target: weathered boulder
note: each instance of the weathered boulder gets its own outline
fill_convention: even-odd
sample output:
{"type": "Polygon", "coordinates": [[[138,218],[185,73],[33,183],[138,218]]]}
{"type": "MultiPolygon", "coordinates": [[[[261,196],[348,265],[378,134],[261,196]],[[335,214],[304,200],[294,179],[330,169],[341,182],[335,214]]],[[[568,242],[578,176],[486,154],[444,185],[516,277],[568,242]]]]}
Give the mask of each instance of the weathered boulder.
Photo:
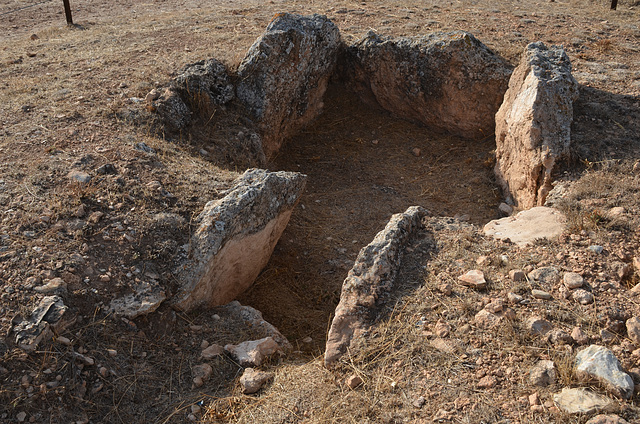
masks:
{"type": "Polygon", "coordinates": [[[343,283],[340,301],[335,311],[335,315],[329,331],[324,360],[325,366],[330,367],[339,359],[359,336],[368,329],[374,319],[376,303],[380,297],[392,289],[399,267],[404,248],[410,236],[423,226],[422,219],[428,214],[423,208],[414,206],[403,213],[393,215],[383,231],[378,233],[372,242],[360,251],[354,265],[343,283]]]}
{"type": "Polygon", "coordinates": [[[210,102],[211,105],[224,105],[234,98],[234,87],[232,84],[225,65],[215,59],[211,59],[203,60],[186,66],[180,74],[174,78],[173,83],[177,90],[185,101],[195,103],[191,106],[197,106],[198,101],[210,102]]]}
{"type": "Polygon", "coordinates": [[[570,142],[570,128],[573,117],[573,103],[578,95],[578,84],[571,74],[570,60],[562,48],[558,47],[547,48],[543,43],[537,42],[527,46],[520,62],[511,77],[504,101],[496,115],[496,157],[495,174],[506,195],[511,196],[518,207],[524,209],[543,205],[548,193],[551,189],[552,175],[556,162],[568,157],[570,142]]]}
{"type": "Polygon", "coordinates": [[[592,345],[576,354],[576,374],[579,378],[586,379],[596,379],[615,395],[625,399],[629,399],[633,395],[634,385],[632,378],[623,371],[619,361],[615,356],[612,351],[602,346],[592,345]]]}
{"type": "Polygon", "coordinates": [[[27,351],[31,351],[35,350],[40,342],[53,336],[53,330],[58,333],[62,332],[67,327],[75,322],[75,318],[69,316],[67,307],[60,296],[47,296],[42,299],[38,305],[32,312],[31,316],[27,319],[14,318],[14,326],[12,330],[16,336],[15,340],[17,345],[21,348],[27,351]]]}
{"type": "Polygon", "coordinates": [[[250,48],[238,69],[238,83],[236,89],[236,95],[245,105],[256,122],[263,142],[264,151],[267,157],[272,156],[279,148],[284,138],[296,132],[319,114],[323,106],[322,99],[330,77],[336,65],[338,51],[341,43],[338,27],[324,16],[318,15],[305,16],[283,13],[276,16],[267,27],[266,31],[250,48]]]}
{"type": "Polygon", "coordinates": [[[208,203],[196,220],[197,229],[191,239],[188,258],[177,267],[175,274],[180,286],[173,302],[174,307],[183,310],[191,310],[202,305],[213,306],[222,305],[231,301],[250,286],[267,263],[276,244],[288,222],[294,207],[297,203],[306,183],[306,176],[298,173],[284,172],[270,172],[258,169],[249,169],[238,179],[225,197],[208,203]]]}
{"type": "Polygon", "coordinates": [[[470,139],[487,137],[493,133],[495,125],[495,114],[503,100],[512,67],[503,59],[494,53],[472,35],[461,31],[431,34],[413,38],[380,36],[371,30],[365,37],[346,49],[346,70],[350,83],[365,101],[373,97],[383,108],[401,117],[423,123],[429,127],[470,139]]]}
{"type": "Polygon", "coordinates": [[[539,206],[528,210],[522,211],[515,215],[491,221],[484,226],[483,230],[485,235],[501,240],[507,239],[521,247],[532,243],[537,239],[545,239],[552,240],[561,235],[566,226],[566,217],[559,211],[550,207],[539,206]]]}

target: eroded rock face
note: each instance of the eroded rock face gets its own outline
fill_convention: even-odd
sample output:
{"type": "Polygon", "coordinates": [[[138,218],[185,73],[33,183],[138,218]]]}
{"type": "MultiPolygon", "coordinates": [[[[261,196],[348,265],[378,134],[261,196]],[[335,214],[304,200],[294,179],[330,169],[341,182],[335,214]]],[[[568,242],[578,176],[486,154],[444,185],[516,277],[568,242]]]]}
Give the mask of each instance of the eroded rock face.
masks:
{"type": "Polygon", "coordinates": [[[250,48],[238,69],[238,84],[236,90],[237,97],[244,103],[255,120],[262,138],[264,151],[268,157],[278,150],[284,138],[293,134],[300,129],[319,114],[323,106],[322,101],[329,79],[335,67],[340,43],[340,35],[337,27],[324,16],[319,15],[303,16],[285,13],[278,14],[268,26],[265,33],[250,48]]]}
{"type": "Polygon", "coordinates": [[[436,33],[419,37],[407,38],[382,37],[371,30],[368,35],[348,48],[346,70],[354,88],[365,100],[373,98],[385,109],[401,117],[420,122],[430,127],[469,139],[489,137],[493,132],[495,124],[494,117],[503,100],[503,95],[507,89],[511,68],[506,61],[492,52],[472,35],[465,32],[436,33]]]}
{"type": "Polygon", "coordinates": [[[198,95],[206,97],[202,100],[210,101],[213,105],[224,105],[233,99],[234,95],[234,88],[230,81],[225,65],[215,59],[211,59],[203,60],[186,66],[184,70],[174,79],[173,83],[183,99],[196,99],[198,95]]]}
{"type": "Polygon", "coordinates": [[[258,169],[250,169],[243,174],[224,198],[208,203],[196,221],[198,227],[191,239],[189,258],[176,269],[176,276],[181,285],[172,305],[178,309],[191,310],[199,306],[215,306],[227,303],[251,286],[257,276],[267,263],[276,244],[286,225],[306,183],[306,175],[289,172],[270,172],[258,169]]]}
{"type": "Polygon", "coordinates": [[[330,367],[342,356],[351,345],[353,340],[360,336],[372,324],[376,303],[380,297],[391,290],[400,265],[401,256],[405,245],[412,234],[423,226],[422,219],[427,215],[427,211],[420,207],[409,207],[406,212],[393,215],[385,229],[378,233],[372,242],[361,250],[354,264],[343,284],[340,301],[336,309],[335,314],[328,336],[324,360],[325,366],[330,367]]]}
{"type": "Polygon", "coordinates": [[[527,46],[520,62],[509,81],[509,88],[504,97],[504,102],[496,115],[496,160],[495,173],[507,196],[511,196],[518,207],[524,209],[543,205],[548,193],[551,189],[552,175],[556,163],[568,156],[570,143],[570,128],[573,117],[573,103],[578,97],[578,84],[571,74],[570,60],[563,49],[558,47],[547,48],[543,43],[537,42],[527,46]]]}

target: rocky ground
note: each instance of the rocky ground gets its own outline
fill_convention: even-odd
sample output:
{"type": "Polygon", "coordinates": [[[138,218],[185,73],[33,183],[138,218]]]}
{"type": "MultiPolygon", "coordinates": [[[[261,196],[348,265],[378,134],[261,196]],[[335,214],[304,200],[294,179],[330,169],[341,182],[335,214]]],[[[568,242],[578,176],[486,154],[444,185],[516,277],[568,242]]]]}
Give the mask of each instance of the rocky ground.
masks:
{"type": "MultiPolygon", "coordinates": [[[[628,386],[597,383],[574,366],[577,351],[594,343],[609,348],[636,384],[640,383],[636,286],[640,205],[637,201],[640,121],[640,89],[638,5],[622,1],[615,13],[602,3],[583,1],[533,3],[505,2],[276,2],[227,1],[210,5],[195,1],[116,4],[97,0],[74,5],[75,27],[65,28],[61,4],[50,2],[28,7],[21,1],[0,2],[0,99],[0,210],[0,326],[4,339],[0,341],[1,422],[434,422],[587,422],[595,413],[569,414],[553,398],[564,388],[586,387],[609,400],[603,410],[632,422],[640,420],[635,391],[628,399],[628,386]],[[478,228],[459,220],[427,219],[424,232],[411,241],[399,279],[402,284],[362,348],[329,372],[319,358],[342,282],[357,253],[384,226],[390,215],[417,203],[436,216],[457,216],[479,226],[499,215],[500,194],[491,181],[491,139],[470,147],[450,138],[421,137],[420,129],[373,110],[341,127],[341,112],[359,113],[364,108],[340,93],[327,101],[327,113],[278,156],[267,167],[309,173],[311,180],[282,240],[255,287],[240,299],[261,311],[294,345],[288,354],[252,364],[264,373],[240,378],[247,366],[229,345],[276,335],[254,315],[221,308],[184,314],[162,305],[155,313],[132,320],[109,315],[109,302],[145,284],[160,284],[170,297],[177,289],[170,265],[193,229],[192,221],[207,201],[221,197],[247,164],[234,164],[229,150],[215,150],[202,134],[162,135],[149,119],[143,100],[150,90],[161,87],[186,64],[213,56],[233,68],[275,15],[282,11],[325,14],[337,24],[346,42],[353,42],[371,29],[390,35],[418,35],[433,31],[464,29],[515,65],[529,41],[564,45],[580,85],[572,129],[572,158],[559,172],[553,203],[568,215],[569,227],[560,239],[523,248],[483,237],[478,228]],[[13,329],[48,297],[50,314],[60,310],[57,295],[67,309],[52,338],[31,351],[18,346],[13,329]],[[472,270],[481,270],[488,285],[479,290],[460,283],[459,277],[472,270]],[[256,394],[245,394],[247,381],[269,383],[256,394]],[[349,185],[359,174],[366,177],[367,186],[349,185]]],[[[222,116],[212,136],[222,140],[237,123],[222,116]]]]}

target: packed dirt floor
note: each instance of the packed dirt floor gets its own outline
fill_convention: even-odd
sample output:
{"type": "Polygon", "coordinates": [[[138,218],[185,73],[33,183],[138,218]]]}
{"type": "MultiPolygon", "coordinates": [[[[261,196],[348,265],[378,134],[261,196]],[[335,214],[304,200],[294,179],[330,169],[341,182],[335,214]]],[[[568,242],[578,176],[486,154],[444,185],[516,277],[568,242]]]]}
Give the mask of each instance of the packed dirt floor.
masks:
{"type": "Polygon", "coordinates": [[[323,350],[328,321],[339,300],[341,285],[359,250],[373,239],[394,213],[399,213],[414,205],[422,206],[436,216],[456,216],[480,225],[500,216],[497,207],[502,198],[493,180],[491,150],[496,147],[492,136],[482,140],[463,140],[432,132],[425,128],[394,117],[387,112],[366,106],[353,94],[340,85],[335,85],[326,94],[324,114],[299,135],[287,141],[269,169],[297,171],[308,175],[309,180],[303,197],[269,264],[252,289],[240,298],[240,302],[253,305],[286,335],[296,341],[311,337],[315,342],[302,345],[303,349],[318,354],[323,350]]]}
{"type": "MultiPolygon", "coordinates": [[[[629,265],[638,254],[640,131],[640,3],[620,0],[617,11],[610,11],[608,2],[585,0],[531,2],[475,0],[451,1],[342,1],[166,0],[146,1],[70,0],[75,26],[65,26],[62,1],[0,0],[0,335],[0,422],[52,423],[287,422],[500,422],[585,423],[591,416],[559,414],[549,399],[564,386],[576,385],[571,370],[571,349],[528,337],[520,324],[527,315],[539,313],[567,331],[580,324],[592,342],[603,342],[600,331],[616,332],[609,343],[626,367],[640,376],[639,351],[629,341],[618,322],[640,313],[638,299],[627,290],[638,282],[637,272],[617,278],[620,263],[629,265]],[[182,315],[163,305],[157,313],[131,321],[112,318],[104,311],[112,298],[129,291],[138,278],[159,278],[169,294],[176,292],[170,269],[176,251],[189,240],[190,223],[207,201],[220,197],[244,167],[203,153],[212,143],[196,137],[157,134],[141,101],[151,89],[161,87],[187,64],[213,56],[233,69],[276,13],[325,14],[337,24],[347,44],[373,30],[385,35],[412,36],[435,31],[466,30],[515,65],[528,42],[563,45],[572,62],[573,74],[581,85],[572,128],[572,156],[556,176],[566,191],[561,207],[569,214],[569,232],[557,243],[542,242],[525,251],[486,239],[466,223],[481,225],[497,216],[502,195],[492,181],[494,139],[460,140],[394,118],[390,113],[365,106],[336,84],[325,97],[325,112],[303,132],[289,140],[267,168],[303,172],[309,176],[307,188],[269,264],[240,302],[257,308],[290,339],[295,351],[264,366],[277,374],[272,385],[256,396],[243,396],[236,382],[243,369],[225,356],[210,361],[215,373],[204,387],[193,387],[193,367],[200,363],[201,343],[235,343],[252,334],[240,334],[231,323],[213,320],[219,309],[182,315]],[[457,216],[459,220],[429,223],[428,235],[440,234],[439,250],[420,256],[421,240],[413,240],[415,253],[406,259],[419,273],[404,270],[401,278],[419,283],[396,295],[404,302],[373,333],[371,347],[331,372],[322,367],[320,356],[342,282],[359,249],[371,241],[390,216],[418,204],[437,216],[457,216]],[[493,333],[470,328],[475,312],[510,290],[526,296],[532,288],[554,288],[508,281],[509,269],[546,266],[583,273],[599,302],[585,308],[566,301],[533,302],[518,310],[518,319],[493,333]],[[42,344],[36,352],[26,353],[12,343],[13,320],[28,315],[39,300],[33,286],[58,276],[70,284],[64,301],[78,319],[63,335],[70,344],[54,340],[42,344]],[[481,267],[491,279],[487,293],[455,288],[453,296],[442,296],[437,287],[473,267],[481,267]],[[527,385],[528,368],[541,358],[557,361],[558,383],[542,390],[527,385]],[[456,339],[434,348],[433,325],[441,320],[449,322],[456,339]],[[75,185],[66,175],[75,168],[92,174],[90,186],[75,185]],[[344,379],[355,372],[365,381],[357,391],[344,386],[344,379]],[[605,255],[594,257],[585,250],[590,244],[603,244],[605,255]],[[625,208],[624,216],[612,220],[606,212],[617,205],[625,208]],[[477,387],[479,379],[494,376],[497,384],[488,388],[477,387]],[[78,363],[76,352],[96,359],[93,365],[78,363]],[[529,396],[536,393],[540,404],[529,405],[529,396]],[[97,171],[108,164],[115,173],[97,171]]],[[[640,420],[636,395],[630,401],[617,401],[614,411],[632,422],[640,420]]]]}

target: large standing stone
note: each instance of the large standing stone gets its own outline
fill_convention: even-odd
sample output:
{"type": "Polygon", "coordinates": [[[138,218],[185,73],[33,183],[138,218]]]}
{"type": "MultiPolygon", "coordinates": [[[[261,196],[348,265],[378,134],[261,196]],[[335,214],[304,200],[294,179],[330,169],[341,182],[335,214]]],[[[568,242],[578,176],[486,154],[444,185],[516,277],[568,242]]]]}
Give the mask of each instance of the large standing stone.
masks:
{"type": "Polygon", "coordinates": [[[340,301],[335,311],[335,315],[329,331],[324,360],[325,366],[330,367],[341,357],[352,344],[372,323],[376,303],[380,297],[391,290],[398,271],[403,250],[410,236],[422,226],[422,219],[428,214],[423,208],[414,206],[409,208],[406,212],[393,215],[385,229],[378,233],[372,242],[361,250],[354,264],[343,284],[340,301]]]}
{"type": "Polygon", "coordinates": [[[471,34],[462,31],[429,34],[421,37],[405,38],[383,37],[371,31],[366,36],[347,49],[347,71],[354,87],[365,100],[372,97],[385,109],[401,117],[420,122],[430,127],[470,139],[487,137],[493,133],[495,124],[494,118],[508,85],[511,68],[506,61],[491,51],[471,34]]]}
{"type": "Polygon", "coordinates": [[[200,225],[191,238],[189,256],[176,270],[176,277],[180,284],[179,292],[174,299],[174,306],[183,310],[190,310],[202,305],[215,306],[227,303],[251,286],[268,261],[274,248],[286,225],[306,183],[306,176],[298,173],[284,172],[270,172],[258,169],[252,169],[246,171],[236,182],[234,186],[224,198],[208,203],[195,222],[200,225]]]}
{"type": "Polygon", "coordinates": [[[547,48],[542,42],[528,44],[518,66],[511,77],[504,101],[496,115],[496,160],[495,173],[506,194],[511,196],[518,207],[524,209],[543,204],[551,188],[552,176],[556,162],[566,157],[569,152],[570,140],[570,127],[573,117],[573,102],[578,96],[578,84],[571,74],[570,60],[562,48],[557,47],[547,48]]]}
{"type": "Polygon", "coordinates": [[[580,378],[594,378],[603,384],[615,395],[625,399],[629,399],[633,395],[634,385],[632,378],[622,370],[620,363],[611,351],[603,346],[591,345],[576,355],[576,375],[580,378]]]}
{"type": "Polygon", "coordinates": [[[296,132],[319,114],[323,106],[322,99],[330,77],[335,67],[340,44],[340,36],[338,28],[324,16],[316,15],[306,16],[284,13],[276,16],[267,27],[266,31],[250,48],[238,69],[237,97],[244,103],[255,120],[262,138],[264,151],[267,157],[272,156],[279,148],[284,138],[296,132]]]}
{"type": "Polygon", "coordinates": [[[491,221],[485,225],[483,230],[485,234],[499,240],[504,240],[508,239],[519,246],[525,246],[532,243],[537,239],[544,239],[553,240],[562,234],[566,225],[566,217],[559,211],[553,208],[540,206],[528,210],[522,211],[515,215],[491,221]]]}

